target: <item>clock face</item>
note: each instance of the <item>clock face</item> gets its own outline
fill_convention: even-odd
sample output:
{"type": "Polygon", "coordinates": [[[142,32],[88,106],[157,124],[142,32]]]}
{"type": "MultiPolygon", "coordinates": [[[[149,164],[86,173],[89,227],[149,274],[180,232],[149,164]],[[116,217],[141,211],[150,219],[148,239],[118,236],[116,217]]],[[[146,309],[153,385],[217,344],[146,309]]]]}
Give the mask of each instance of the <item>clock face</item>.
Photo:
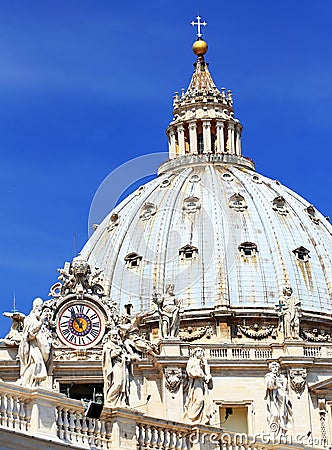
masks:
{"type": "Polygon", "coordinates": [[[91,347],[97,344],[103,336],[104,326],[104,319],[102,314],[97,307],[85,302],[73,302],[63,307],[59,312],[57,324],[57,329],[58,335],[62,342],[74,348],[82,347],[87,348],[91,347]]]}

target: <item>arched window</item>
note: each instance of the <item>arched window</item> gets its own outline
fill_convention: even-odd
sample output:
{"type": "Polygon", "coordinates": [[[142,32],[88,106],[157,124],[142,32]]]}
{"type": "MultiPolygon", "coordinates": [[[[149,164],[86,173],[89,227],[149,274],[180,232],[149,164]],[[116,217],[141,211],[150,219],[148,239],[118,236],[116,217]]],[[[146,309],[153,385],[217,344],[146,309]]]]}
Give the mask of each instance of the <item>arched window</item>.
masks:
{"type": "Polygon", "coordinates": [[[198,139],[198,154],[203,154],[204,152],[204,146],[203,137],[203,133],[199,133],[197,137],[198,139]]]}

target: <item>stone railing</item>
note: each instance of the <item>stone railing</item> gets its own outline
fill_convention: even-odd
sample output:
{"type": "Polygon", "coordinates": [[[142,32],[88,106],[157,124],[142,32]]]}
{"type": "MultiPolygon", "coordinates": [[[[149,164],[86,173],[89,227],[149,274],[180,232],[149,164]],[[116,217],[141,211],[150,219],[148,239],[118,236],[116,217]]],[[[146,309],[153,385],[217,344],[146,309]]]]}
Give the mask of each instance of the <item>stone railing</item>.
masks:
{"type": "MultiPolygon", "coordinates": [[[[237,346],[226,344],[219,346],[207,346],[207,356],[211,359],[236,360],[261,360],[265,361],[271,359],[278,359],[282,354],[280,344],[272,344],[269,346],[247,346],[249,345],[241,346],[237,346]]],[[[290,342],[286,343],[285,346],[287,350],[287,354],[293,356],[301,356],[313,358],[332,358],[332,346],[315,344],[313,345],[306,343],[295,341],[294,343],[290,342]]]]}
{"type": "Polygon", "coordinates": [[[190,425],[186,426],[183,424],[179,424],[165,421],[155,420],[152,421],[145,417],[140,421],[138,422],[136,431],[137,443],[137,450],[155,449],[170,450],[188,450],[192,448],[192,443],[190,439],[192,431],[190,425]]]}
{"type": "MultiPolygon", "coordinates": [[[[226,432],[219,428],[201,425],[191,425],[147,416],[135,409],[125,408],[104,409],[100,419],[85,418],[83,406],[80,401],[67,398],[62,394],[41,389],[28,389],[8,383],[0,382],[0,396],[1,400],[0,417],[0,449],[12,448],[14,440],[17,444],[17,448],[36,448],[44,450],[60,449],[69,447],[73,450],[85,449],[102,450],[236,450],[255,450],[278,449],[288,447],[271,441],[267,444],[246,435],[226,432]]],[[[293,450],[310,448],[303,445],[293,444],[289,447],[293,450]]]]}
{"type": "Polygon", "coordinates": [[[17,386],[6,384],[6,388],[0,390],[0,427],[12,430],[17,430],[23,433],[29,431],[31,414],[31,403],[30,398],[25,389],[17,386]]]}
{"type": "Polygon", "coordinates": [[[213,346],[215,347],[209,349],[209,358],[214,359],[240,360],[264,360],[271,359],[273,354],[272,348],[268,347],[235,347],[227,346],[219,347],[213,346]]]}
{"type": "Polygon", "coordinates": [[[111,423],[98,419],[89,418],[84,415],[84,410],[82,404],[78,401],[66,398],[56,405],[57,412],[56,415],[57,435],[60,440],[77,445],[81,448],[111,449],[111,440],[112,428],[111,423]]]}

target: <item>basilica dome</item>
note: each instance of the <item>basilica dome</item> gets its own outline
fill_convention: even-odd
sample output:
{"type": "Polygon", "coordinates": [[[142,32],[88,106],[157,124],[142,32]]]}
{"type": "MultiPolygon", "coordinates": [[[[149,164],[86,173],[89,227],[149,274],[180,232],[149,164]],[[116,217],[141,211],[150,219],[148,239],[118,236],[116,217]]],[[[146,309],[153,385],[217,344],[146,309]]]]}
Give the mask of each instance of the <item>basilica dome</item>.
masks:
{"type": "Polygon", "coordinates": [[[174,284],[177,297],[181,299],[185,310],[199,313],[203,310],[254,311],[275,314],[280,295],[285,285],[290,285],[302,304],[303,313],[309,317],[331,315],[332,273],[332,228],[329,222],[308,202],[276,180],[272,180],[257,173],[253,161],[242,155],[241,140],[242,125],[234,116],[232,93],[223,88],[219,90],[213,81],[203,55],[199,52],[188,90],[174,96],[173,119],[166,131],[169,142],[169,159],[159,167],[157,178],[140,187],[114,208],[98,227],[81,252],[82,258],[103,270],[105,290],[120,307],[131,304],[134,312],[150,310],[153,292],[164,292],[168,284],[174,284]]]}

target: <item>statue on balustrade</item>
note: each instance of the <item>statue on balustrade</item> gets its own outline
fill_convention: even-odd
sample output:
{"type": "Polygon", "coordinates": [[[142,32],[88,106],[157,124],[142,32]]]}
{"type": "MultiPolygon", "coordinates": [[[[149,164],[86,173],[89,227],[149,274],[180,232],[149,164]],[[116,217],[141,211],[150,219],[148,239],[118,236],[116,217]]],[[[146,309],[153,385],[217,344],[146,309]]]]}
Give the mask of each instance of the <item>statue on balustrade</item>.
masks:
{"type": "Polygon", "coordinates": [[[140,334],[139,330],[144,318],[154,313],[154,311],[149,311],[147,312],[139,313],[133,316],[125,315],[127,316],[121,316],[118,321],[117,328],[119,332],[120,337],[127,352],[137,359],[141,359],[142,355],[149,355],[153,357],[159,352],[158,346],[153,344],[141,334],[140,334]]]}
{"type": "Polygon", "coordinates": [[[20,362],[20,377],[17,384],[27,387],[34,387],[43,386],[48,374],[48,370],[51,348],[51,335],[46,324],[48,309],[43,312],[43,300],[37,297],[33,302],[33,306],[32,310],[24,320],[21,340],[18,349],[18,355],[20,362]]]}
{"type": "Polygon", "coordinates": [[[278,362],[271,362],[269,365],[270,372],[265,375],[265,386],[266,388],[265,397],[267,409],[267,420],[270,432],[274,433],[277,435],[285,435],[288,430],[292,428],[292,405],[289,396],[289,387],[287,377],[280,373],[280,366],[278,362]]]}
{"type": "Polygon", "coordinates": [[[160,324],[160,331],[162,338],[178,338],[180,327],[180,314],[182,311],[181,303],[174,294],[174,284],[170,284],[166,286],[165,294],[160,296],[155,292],[153,301],[157,306],[160,324]]]}
{"type": "Polygon", "coordinates": [[[132,367],[132,361],[139,359],[137,355],[134,355],[128,352],[120,336],[117,328],[113,328],[109,333],[103,346],[102,362],[104,383],[104,406],[113,407],[129,405],[130,383],[130,375],[132,367]]]}
{"type": "Polygon", "coordinates": [[[293,293],[293,290],[289,285],[284,286],[282,295],[280,299],[281,310],[279,314],[280,314],[282,320],[284,336],[285,339],[300,339],[300,319],[302,315],[301,302],[293,293]]]}
{"type": "Polygon", "coordinates": [[[185,410],[184,419],[187,423],[194,424],[209,424],[211,417],[211,409],[209,397],[209,392],[212,388],[212,378],[209,366],[204,356],[204,352],[202,348],[198,347],[193,350],[193,351],[191,356],[188,361],[186,369],[189,380],[189,387],[187,399],[185,405],[185,410]]]}
{"type": "Polygon", "coordinates": [[[6,336],[2,339],[0,339],[0,345],[11,346],[18,346],[21,341],[22,337],[23,326],[25,314],[19,312],[15,310],[12,312],[4,312],[3,315],[11,319],[12,321],[11,327],[9,331],[6,336]]]}

